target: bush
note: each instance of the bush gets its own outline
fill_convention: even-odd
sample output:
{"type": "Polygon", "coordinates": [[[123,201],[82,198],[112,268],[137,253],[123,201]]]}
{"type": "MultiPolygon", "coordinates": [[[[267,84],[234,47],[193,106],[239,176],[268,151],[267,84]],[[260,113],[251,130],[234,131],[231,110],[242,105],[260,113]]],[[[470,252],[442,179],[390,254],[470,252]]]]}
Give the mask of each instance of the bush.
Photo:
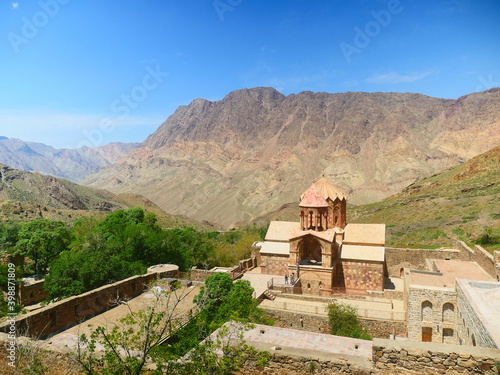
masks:
{"type": "Polygon", "coordinates": [[[372,339],[359,319],[356,308],[350,305],[335,302],[327,306],[330,330],[330,334],[340,336],[356,338],[368,340],[372,339]]]}

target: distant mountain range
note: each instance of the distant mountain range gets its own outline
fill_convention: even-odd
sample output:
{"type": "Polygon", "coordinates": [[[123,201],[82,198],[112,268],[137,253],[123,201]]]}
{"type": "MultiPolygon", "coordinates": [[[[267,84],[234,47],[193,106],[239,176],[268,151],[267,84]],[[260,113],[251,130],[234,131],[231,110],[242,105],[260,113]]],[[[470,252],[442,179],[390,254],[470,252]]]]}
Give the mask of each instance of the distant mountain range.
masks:
{"type": "Polygon", "coordinates": [[[52,147],[41,143],[31,142],[26,142],[19,139],[11,138],[0,136],[0,162],[24,171],[34,171],[54,176],[68,179],[75,182],[80,180],[90,174],[94,173],[118,160],[131,150],[139,146],[139,143],[112,143],[102,146],[94,148],[84,147],[76,149],[56,149],[52,147]]]}
{"type": "Polygon", "coordinates": [[[496,88],[464,96],[455,100],[433,98],[421,94],[348,92],[335,94],[306,92],[286,96],[271,88],[255,88],[232,91],[222,100],[213,102],[198,98],[186,106],[181,106],[152,134],[139,147],[132,150],[123,158],[85,178],[82,183],[120,193],[139,192],[169,213],[185,215],[198,221],[207,220],[229,228],[276,209],[299,196],[311,183],[323,174],[348,195],[348,202],[356,204],[375,202],[398,192],[416,180],[463,162],[500,144],[500,89],[496,88]]]}

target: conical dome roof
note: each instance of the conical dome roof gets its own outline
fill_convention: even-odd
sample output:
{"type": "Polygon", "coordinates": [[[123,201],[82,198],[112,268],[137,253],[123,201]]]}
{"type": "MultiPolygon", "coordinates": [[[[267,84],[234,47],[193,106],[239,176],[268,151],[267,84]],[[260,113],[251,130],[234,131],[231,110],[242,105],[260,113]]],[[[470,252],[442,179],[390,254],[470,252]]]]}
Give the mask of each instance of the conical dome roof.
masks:
{"type": "Polygon", "coordinates": [[[324,177],[322,177],[313,185],[315,185],[317,189],[322,195],[325,200],[329,198],[333,201],[337,198],[338,198],[342,200],[346,199],[346,197],[341,190],[340,190],[336,187],[328,180],[324,177]]]}
{"type": "Polygon", "coordinates": [[[301,197],[301,201],[299,205],[301,207],[328,207],[328,203],[314,183],[301,197]]]}

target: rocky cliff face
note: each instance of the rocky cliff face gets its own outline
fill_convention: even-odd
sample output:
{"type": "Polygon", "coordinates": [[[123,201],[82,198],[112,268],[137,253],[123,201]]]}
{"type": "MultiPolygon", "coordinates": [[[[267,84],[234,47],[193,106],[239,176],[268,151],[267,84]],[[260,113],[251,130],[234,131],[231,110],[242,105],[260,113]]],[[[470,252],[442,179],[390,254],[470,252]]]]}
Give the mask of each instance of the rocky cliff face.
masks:
{"type": "Polygon", "coordinates": [[[129,151],[140,145],[136,143],[112,143],[102,146],[94,148],[85,147],[77,149],[56,149],[41,143],[30,142],[26,142],[19,139],[3,137],[0,136],[0,163],[4,163],[14,168],[26,171],[34,171],[68,179],[73,181],[77,181],[90,174],[96,173],[102,168],[111,164],[121,158],[129,151]]]}
{"type": "Polygon", "coordinates": [[[86,179],[83,183],[117,192],[140,192],[168,212],[219,223],[227,227],[270,211],[298,197],[312,182],[323,174],[347,194],[349,203],[365,203],[377,201],[399,191],[417,179],[461,162],[500,144],[500,89],[493,89],[452,100],[439,99],[412,93],[363,93],[352,92],[335,94],[306,92],[285,96],[271,88],[254,88],[231,92],[222,101],[213,102],[197,98],[188,106],[181,106],[138,148],[130,152],[127,157],[86,179]]]}

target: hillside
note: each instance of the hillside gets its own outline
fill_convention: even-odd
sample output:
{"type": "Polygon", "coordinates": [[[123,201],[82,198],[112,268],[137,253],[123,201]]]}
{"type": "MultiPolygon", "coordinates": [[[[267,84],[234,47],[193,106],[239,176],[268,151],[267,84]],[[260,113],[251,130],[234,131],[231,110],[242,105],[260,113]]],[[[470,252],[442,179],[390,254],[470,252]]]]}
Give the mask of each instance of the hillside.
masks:
{"type": "Polygon", "coordinates": [[[102,168],[111,164],[119,159],[132,149],[138,147],[139,143],[112,143],[94,148],[86,147],[75,149],[56,149],[52,147],[41,143],[31,142],[26,142],[19,139],[11,138],[0,136],[0,162],[24,171],[34,171],[70,180],[76,182],[88,175],[96,172],[102,168]]]}
{"type": "Polygon", "coordinates": [[[394,194],[418,179],[464,161],[500,144],[500,88],[472,94],[453,101],[408,93],[374,93],[352,92],[335,94],[304,92],[286,96],[271,88],[254,88],[231,92],[223,100],[212,102],[198,98],[187,106],[181,106],[138,148],[119,161],[82,181],[85,184],[119,193],[139,192],[154,202],[165,211],[199,220],[216,222],[227,228],[252,219],[278,208],[303,191],[322,174],[350,195],[350,202],[357,204],[375,202],[394,194]]]}
{"type": "Polygon", "coordinates": [[[156,214],[160,225],[165,228],[193,226],[198,229],[216,230],[217,228],[212,226],[208,223],[199,223],[195,221],[167,214],[152,202],[137,194],[125,194],[118,196],[107,191],[81,186],[70,181],[36,173],[26,172],[15,169],[0,163],[0,220],[13,222],[28,221],[43,218],[54,220],[61,220],[68,223],[73,222],[82,217],[89,217],[102,218],[110,212],[115,210],[138,206],[156,214]]]}
{"type": "MultiPolygon", "coordinates": [[[[497,147],[464,163],[413,183],[398,194],[373,204],[348,207],[348,222],[371,223],[387,223],[387,242],[388,246],[409,247],[429,247],[448,246],[458,239],[468,242],[482,243],[485,248],[500,249],[500,147],[497,147]],[[485,238],[485,234],[489,234],[490,242],[485,238]]],[[[297,221],[298,201],[285,205],[273,212],[255,219],[253,223],[257,226],[267,225],[271,220],[297,221]]]]}

